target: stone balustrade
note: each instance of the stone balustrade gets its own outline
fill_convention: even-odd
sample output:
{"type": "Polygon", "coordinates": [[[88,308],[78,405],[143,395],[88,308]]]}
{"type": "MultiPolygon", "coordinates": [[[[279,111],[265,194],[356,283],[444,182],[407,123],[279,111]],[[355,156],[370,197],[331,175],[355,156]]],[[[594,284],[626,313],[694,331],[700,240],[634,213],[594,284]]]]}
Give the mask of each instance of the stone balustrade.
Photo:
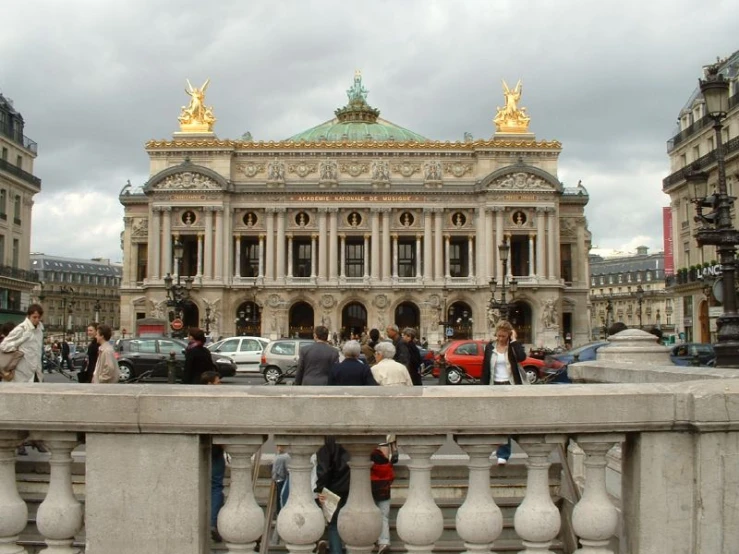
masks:
{"type": "Polygon", "coordinates": [[[409,493],[397,516],[397,531],[408,553],[431,553],[443,530],[443,519],[431,493],[433,454],[449,434],[468,455],[469,483],[466,499],[456,514],[456,530],[470,553],[488,554],[502,531],[502,514],[490,493],[490,456],[512,434],[527,455],[527,489],[513,522],[527,554],[546,553],[561,528],[560,515],[549,494],[548,473],[552,449],[572,438],[583,452],[584,492],[572,515],[572,526],[580,541],[579,554],[604,554],[619,522],[606,487],[606,455],[614,445],[623,445],[622,499],[624,551],[632,554],[705,552],[729,554],[739,542],[736,507],[739,503],[739,380],[724,379],[665,384],[490,387],[192,387],[157,385],[2,384],[0,395],[0,554],[23,554],[16,541],[26,525],[28,510],[18,493],[15,477],[15,448],[26,436],[43,441],[51,452],[50,485],[35,520],[51,554],[70,554],[72,539],[85,521],[86,554],[131,554],[143,552],[198,554],[208,552],[209,459],[211,442],[222,444],[232,457],[231,491],[217,523],[230,553],[251,552],[264,527],[264,513],[255,501],[251,478],[251,456],[270,435],[291,450],[291,490],[288,503],[278,517],[277,528],[291,553],[310,553],[324,530],[324,518],[314,501],[310,483],[310,455],[322,444],[324,435],[334,435],[351,453],[351,492],[337,525],[350,553],[370,553],[380,530],[380,514],[371,502],[368,453],[386,432],[396,432],[400,449],[409,457],[409,493]],[[86,445],[86,513],[72,494],[70,453],[84,434],[86,445]]]}

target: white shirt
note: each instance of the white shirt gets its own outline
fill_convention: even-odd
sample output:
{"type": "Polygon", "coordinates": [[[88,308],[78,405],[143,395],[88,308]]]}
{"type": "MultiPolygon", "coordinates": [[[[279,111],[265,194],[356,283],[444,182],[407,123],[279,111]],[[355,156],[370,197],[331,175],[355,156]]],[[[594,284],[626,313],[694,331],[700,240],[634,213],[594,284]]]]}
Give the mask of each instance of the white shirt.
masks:
{"type": "Polygon", "coordinates": [[[406,366],[392,359],[383,359],[370,368],[375,380],[379,385],[386,386],[394,386],[401,385],[414,386],[406,366]]]}
{"type": "Polygon", "coordinates": [[[509,363],[507,355],[509,349],[505,348],[503,353],[499,351],[497,345],[494,348],[491,358],[491,372],[494,377],[492,382],[510,382],[511,378],[511,373],[509,367],[509,363]]]}

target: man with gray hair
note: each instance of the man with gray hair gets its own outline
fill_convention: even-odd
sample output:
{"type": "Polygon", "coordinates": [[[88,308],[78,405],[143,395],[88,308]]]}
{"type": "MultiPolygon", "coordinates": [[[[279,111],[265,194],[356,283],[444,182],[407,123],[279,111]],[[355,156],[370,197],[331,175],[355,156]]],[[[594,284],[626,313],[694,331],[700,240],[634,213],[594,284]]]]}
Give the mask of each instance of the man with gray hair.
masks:
{"type": "Polygon", "coordinates": [[[357,386],[378,385],[368,365],[359,360],[359,356],[361,352],[361,346],[359,342],[355,340],[349,340],[343,345],[342,352],[345,358],[342,362],[334,365],[329,377],[328,384],[336,386],[357,386]]]}
{"type": "Polygon", "coordinates": [[[371,370],[375,380],[379,384],[383,386],[395,386],[399,385],[412,386],[413,383],[406,367],[393,359],[396,352],[395,347],[391,342],[384,341],[378,343],[375,347],[375,355],[378,362],[373,366],[371,370]]]}
{"type": "Polygon", "coordinates": [[[329,333],[328,328],[324,326],[316,326],[314,330],[314,335],[315,343],[301,350],[299,354],[298,365],[294,385],[327,385],[331,371],[334,365],[339,359],[339,354],[337,350],[327,342],[329,333]]]}

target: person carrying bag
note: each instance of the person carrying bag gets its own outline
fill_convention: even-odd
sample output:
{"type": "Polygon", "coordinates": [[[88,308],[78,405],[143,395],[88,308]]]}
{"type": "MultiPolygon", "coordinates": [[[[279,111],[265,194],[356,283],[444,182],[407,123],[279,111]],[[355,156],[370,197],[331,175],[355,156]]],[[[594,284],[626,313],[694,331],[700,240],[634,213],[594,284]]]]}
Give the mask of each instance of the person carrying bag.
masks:
{"type": "Polygon", "coordinates": [[[11,380],[15,382],[26,382],[43,381],[41,356],[43,345],[43,325],[41,321],[43,314],[43,308],[38,304],[31,304],[28,309],[26,319],[14,328],[0,344],[0,352],[5,354],[0,356],[0,367],[6,368],[2,380],[11,380]],[[3,365],[3,358],[15,361],[15,367],[11,370],[12,361],[3,365]],[[13,372],[11,379],[7,379],[8,373],[13,372]]]}

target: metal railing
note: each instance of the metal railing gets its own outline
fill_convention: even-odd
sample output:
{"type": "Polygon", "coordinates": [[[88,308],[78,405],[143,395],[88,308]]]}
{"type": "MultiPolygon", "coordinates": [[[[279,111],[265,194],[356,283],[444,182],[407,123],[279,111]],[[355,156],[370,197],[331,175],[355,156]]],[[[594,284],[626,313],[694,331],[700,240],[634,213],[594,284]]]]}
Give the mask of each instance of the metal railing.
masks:
{"type": "Polygon", "coordinates": [[[703,117],[694,122],[678,133],[667,142],[668,152],[675,148],[679,144],[697,132],[711,124],[712,120],[707,116],[703,116],[703,117]]]}
{"type": "Polygon", "coordinates": [[[4,265],[0,265],[0,276],[8,277],[25,281],[32,282],[38,282],[39,280],[38,272],[26,270],[11,266],[4,265]]]}
{"type": "MultiPolygon", "coordinates": [[[[710,152],[694,161],[685,167],[675,172],[663,179],[663,190],[664,190],[677,183],[684,181],[689,172],[702,170],[716,162],[716,148],[710,152]]],[[[739,150],[739,135],[725,143],[724,148],[724,155],[727,156],[731,153],[739,150]]]]}
{"type": "Polygon", "coordinates": [[[37,154],[37,143],[17,130],[11,130],[6,127],[0,127],[0,134],[9,138],[13,141],[22,146],[26,149],[35,154],[37,154]]]}
{"type": "Polygon", "coordinates": [[[5,171],[27,182],[40,188],[41,186],[41,179],[28,172],[27,172],[16,166],[10,163],[6,160],[0,159],[0,170],[5,171]]]}

